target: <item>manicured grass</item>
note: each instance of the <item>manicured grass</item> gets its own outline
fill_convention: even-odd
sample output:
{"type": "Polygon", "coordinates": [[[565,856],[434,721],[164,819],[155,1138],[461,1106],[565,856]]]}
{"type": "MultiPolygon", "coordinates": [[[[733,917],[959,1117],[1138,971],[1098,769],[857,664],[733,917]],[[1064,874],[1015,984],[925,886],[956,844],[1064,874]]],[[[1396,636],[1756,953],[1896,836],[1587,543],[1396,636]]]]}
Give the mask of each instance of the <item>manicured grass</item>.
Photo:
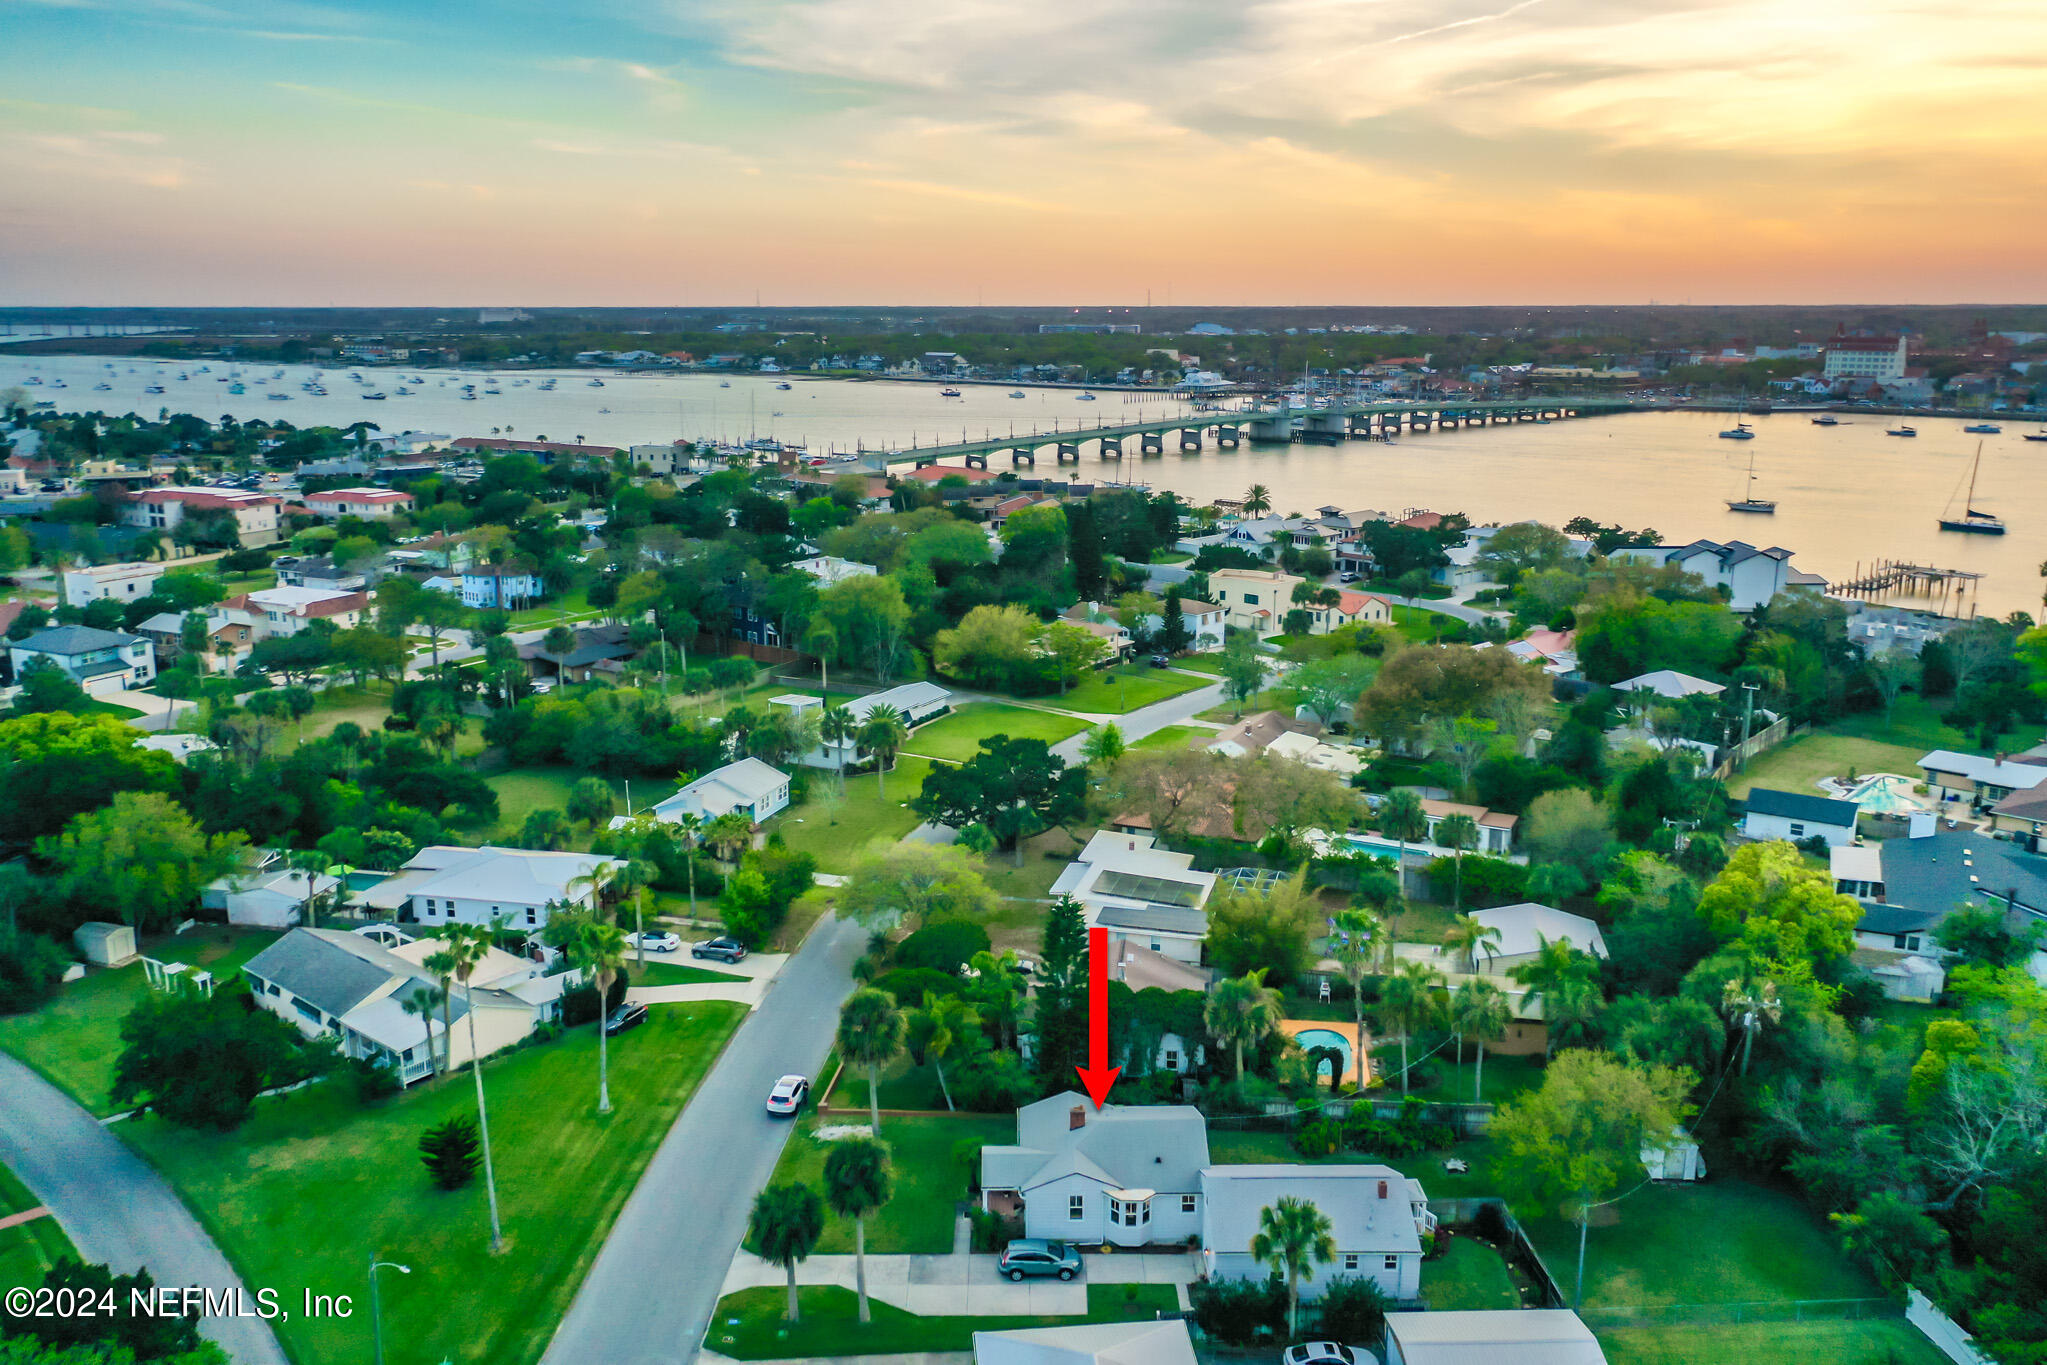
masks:
{"type": "Polygon", "coordinates": [[[905,750],[922,756],[959,762],[973,757],[983,739],[1001,736],[1017,739],[1039,739],[1052,745],[1090,727],[1084,721],[1052,712],[988,702],[969,703],[912,733],[905,750]]]}
{"type": "MultiPolygon", "coordinates": [[[[815,679],[780,678],[761,681],[737,692],[709,693],[682,701],[678,692],[677,708],[692,717],[720,718],[734,706],[742,704],[758,712],[771,710],[771,697],[793,694],[816,697],[820,694],[815,679]]],[[[831,705],[842,705],[866,693],[834,687],[823,694],[831,705]]]]}
{"type": "MultiPolygon", "coordinates": [[[[44,1272],[60,1255],[75,1254],[75,1249],[55,1218],[47,1216],[0,1230],[0,1288],[40,1284],[44,1272]]],[[[0,1165],[0,1218],[40,1207],[40,1202],[4,1165],[0,1165]]]]}
{"type": "MultiPolygon", "coordinates": [[[[591,1026],[485,1065],[492,1138],[507,1250],[491,1256],[483,1180],[451,1194],[435,1190],[418,1161],[417,1142],[425,1127],[474,1109],[473,1080],[464,1074],[365,1109],[339,1087],[320,1086],[263,1102],[243,1128],[227,1135],[176,1130],[156,1119],[134,1120],[117,1130],[174,1183],[224,1247],[247,1283],[357,1293],[371,1252],[412,1268],[381,1281],[386,1343],[405,1343],[393,1361],[485,1360],[516,1365],[539,1357],[623,1201],[670,1125],[745,1014],[742,1005],[709,1003],[666,1007],[610,1045],[611,1116],[595,1114],[597,1038],[591,1026]]],[[[274,1324],[289,1355],[304,1362],[368,1359],[371,1327],[366,1312],[345,1319],[292,1317],[274,1324]]]]}
{"type": "MultiPolygon", "coordinates": [[[[881,1106],[885,1109],[910,1110],[941,1110],[946,1106],[936,1072],[928,1065],[915,1065],[904,1053],[882,1072],[879,1085],[881,1106]]],[[[864,1072],[860,1068],[848,1066],[829,1100],[838,1109],[865,1109],[868,1087],[864,1072]]]]}
{"type": "MultiPolygon", "coordinates": [[[[477,842],[503,842],[516,837],[528,815],[537,809],[551,808],[565,812],[571,789],[577,781],[594,774],[566,766],[540,765],[504,768],[485,774],[486,781],[498,793],[500,818],[494,827],[474,831],[477,842]]],[[[641,808],[672,793],[668,783],[646,780],[635,795],[635,808],[641,808]]],[[[572,848],[587,849],[595,831],[577,824],[572,837],[572,848]]],[[[613,789],[618,813],[624,813],[625,782],[619,778],[604,778],[613,789]]]]}
{"type": "MultiPolygon", "coordinates": [[[[1485,1057],[1482,1073],[1482,1102],[1497,1104],[1502,1103],[1541,1084],[1543,1073],[1540,1056],[1505,1056],[1493,1054],[1485,1057]]],[[[1437,1078],[1437,1084],[1417,1094],[1433,1101],[1471,1102],[1473,1094],[1475,1062],[1470,1060],[1458,1064],[1449,1060],[1451,1050],[1447,1047],[1429,1060],[1427,1067],[1437,1078]]],[[[1395,1047],[1392,1069],[1397,1069],[1397,1051],[1395,1047]]]]}
{"type": "Polygon", "coordinates": [[[751,978],[741,975],[673,962],[658,960],[650,956],[644,968],[638,966],[635,960],[629,957],[630,984],[636,986],[665,986],[746,982],[751,978]]]}
{"type": "MultiPolygon", "coordinates": [[[[1015,1118],[1007,1115],[924,1115],[906,1117],[883,1114],[880,1138],[890,1147],[896,1186],[888,1204],[867,1219],[866,1242],[868,1252],[942,1254],[952,1249],[956,1204],[967,1197],[968,1166],[955,1155],[961,1148],[1015,1141],[1015,1118]]],[[[772,1182],[796,1181],[821,1190],[823,1167],[829,1146],[812,1136],[819,1122],[865,1125],[866,1109],[840,1107],[826,1119],[807,1117],[784,1149],[772,1182]]],[[[818,1252],[848,1254],[854,1250],[852,1224],[829,1212],[818,1252]]]]}
{"type": "MultiPolygon", "coordinates": [[[[1945,724],[1933,705],[1911,693],[1899,697],[1887,722],[1880,710],[1846,717],[1759,755],[1728,781],[1730,793],[1739,796],[1758,786],[1815,795],[1814,782],[1825,776],[1846,776],[1851,769],[1859,776],[1891,771],[1918,779],[1924,775],[1917,762],[1927,751],[1941,747],[1975,753],[1975,738],[1945,724]]],[[[2032,731],[2013,731],[2000,738],[2005,747],[2021,748],[2038,740],[2032,731]]]]}
{"type": "MultiPolygon", "coordinates": [[[[52,1001],[33,1013],[0,1018],[0,1047],[25,1062],[96,1115],[105,1116],[116,1111],[108,1096],[120,1047],[119,1028],[122,1020],[148,992],[143,967],[138,963],[112,971],[95,971],[80,980],[61,987],[52,1001]]],[[[206,968],[224,983],[231,973],[278,936],[272,933],[204,925],[181,937],[146,940],[140,947],[145,956],[206,968]]]]}
{"type": "Polygon", "coordinates": [[[1947,1359],[1923,1334],[1899,1318],[1713,1326],[1673,1326],[1595,1330],[1610,1365],[1721,1365],[1734,1361],[1810,1362],[1814,1365],[1947,1365],[1947,1359]]]}
{"type": "Polygon", "coordinates": [[[1040,699],[1046,704],[1070,711],[1103,714],[1123,714],[1208,685],[1204,680],[1168,669],[1153,669],[1147,666],[1125,665],[1099,672],[1061,695],[1053,694],[1040,699]]]}
{"type": "Polygon", "coordinates": [[[1218,1165],[1245,1164],[1357,1164],[1367,1160],[1361,1153],[1347,1152],[1330,1157],[1308,1156],[1301,1154],[1293,1145],[1287,1132],[1249,1131],[1211,1128],[1209,1136],[1211,1163],[1218,1165]]]}
{"type": "Polygon", "coordinates": [[[1172,668],[1180,670],[1189,670],[1207,675],[1212,679],[1220,675],[1222,660],[1220,652],[1179,655],[1172,660],[1172,668]]]}
{"type": "Polygon", "coordinates": [[[1422,643],[1433,643],[1439,640],[1462,638],[1467,625],[1459,618],[1441,613],[1403,605],[1396,602],[1392,609],[1394,627],[1411,641],[1422,643]]]}
{"type": "Polygon", "coordinates": [[[751,1288],[724,1297],[718,1302],[705,1344],[708,1349],[736,1359],[755,1360],[804,1357],[970,1351],[976,1331],[1006,1331],[1089,1322],[1145,1321],[1178,1306],[1173,1285],[1087,1285],[1088,1313],[1083,1317],[921,1317],[871,1298],[871,1323],[859,1325],[855,1291],[836,1286],[806,1286],[799,1289],[801,1321],[786,1323],[787,1289],[776,1287],[751,1288]]]}
{"type": "Polygon", "coordinates": [[[1422,1291],[1432,1311],[1513,1310],[1523,1307],[1522,1296],[1500,1253],[1489,1245],[1471,1236],[1451,1236],[1443,1255],[1422,1265],[1422,1291]]]}
{"type": "MultiPolygon", "coordinates": [[[[1021,862],[1012,855],[996,851],[983,860],[983,878],[1002,896],[1013,902],[1047,900],[1053,883],[1084,846],[1065,830],[1056,829],[1043,832],[1023,842],[1021,862]]],[[[992,937],[997,938],[997,946],[1022,947],[1035,954],[1037,932],[1043,917],[1043,906],[1010,904],[985,923],[992,937]],[[1029,944],[1003,943],[1000,931],[1005,927],[1029,927],[1029,944]]]]}
{"type": "Polygon", "coordinates": [[[578,587],[556,597],[548,599],[539,605],[511,613],[511,622],[514,629],[529,629],[536,626],[549,625],[568,618],[590,614],[594,612],[587,600],[586,589],[578,587]]]}
{"type": "MultiPolygon", "coordinates": [[[[1868,1276],[1843,1258],[1837,1234],[1792,1195],[1742,1181],[1717,1178],[1698,1186],[1647,1185],[1615,1206],[1617,1222],[1589,1229],[1586,1258],[1585,1302],[1593,1307],[1878,1297],[1881,1291],[1868,1276]]],[[[1575,1275],[1578,1228],[1550,1210],[1515,1210],[1553,1274],[1568,1283],[1575,1275]]]]}
{"type": "Polygon", "coordinates": [[[875,773],[848,775],[842,797],[830,776],[822,773],[813,782],[809,800],[776,816],[771,823],[789,848],[816,856],[821,871],[845,873],[876,839],[894,843],[922,821],[902,803],[918,794],[931,763],[921,758],[899,756],[893,770],[886,774],[886,799],[878,789],[875,773]]]}
{"type": "Polygon", "coordinates": [[[1212,739],[1217,732],[1203,727],[1176,725],[1165,727],[1129,745],[1132,750],[1170,750],[1175,751],[1188,747],[1196,738],[1207,737],[1212,739]]]}
{"type": "Polygon", "coordinates": [[[84,714],[92,715],[97,714],[115,716],[124,719],[132,719],[143,715],[144,711],[102,700],[92,700],[85,704],[81,709],[84,714]]]}

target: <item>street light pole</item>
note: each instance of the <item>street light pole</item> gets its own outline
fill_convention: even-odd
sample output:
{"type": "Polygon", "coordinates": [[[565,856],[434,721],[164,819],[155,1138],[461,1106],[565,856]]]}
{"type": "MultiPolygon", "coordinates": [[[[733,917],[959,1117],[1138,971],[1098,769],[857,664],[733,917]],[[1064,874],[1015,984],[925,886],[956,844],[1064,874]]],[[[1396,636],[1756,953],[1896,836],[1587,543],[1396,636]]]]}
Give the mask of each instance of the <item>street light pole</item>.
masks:
{"type": "Polygon", "coordinates": [[[371,1251],[368,1273],[372,1312],[374,1357],[375,1365],[383,1365],[384,1360],[381,1327],[380,1301],[378,1288],[377,1271],[381,1268],[390,1268],[406,1274],[411,1274],[410,1268],[402,1264],[377,1261],[377,1253],[371,1251]]]}

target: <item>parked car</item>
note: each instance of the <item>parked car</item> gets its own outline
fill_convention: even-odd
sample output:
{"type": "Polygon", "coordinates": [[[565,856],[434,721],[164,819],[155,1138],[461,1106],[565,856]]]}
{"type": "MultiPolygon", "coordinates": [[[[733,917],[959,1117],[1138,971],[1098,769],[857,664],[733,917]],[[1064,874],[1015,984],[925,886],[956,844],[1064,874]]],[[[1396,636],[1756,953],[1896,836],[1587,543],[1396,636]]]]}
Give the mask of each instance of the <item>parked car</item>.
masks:
{"type": "Polygon", "coordinates": [[[643,947],[648,951],[664,953],[678,951],[683,943],[678,935],[668,931],[646,931],[633,935],[628,935],[629,946],[643,947]]]}
{"type": "Polygon", "coordinates": [[[1171,662],[1169,656],[1162,654],[1152,654],[1149,659],[1150,667],[1160,669],[1169,667],[1171,662]]]}
{"type": "Polygon", "coordinates": [[[648,1015],[648,1007],[643,1004],[627,1002],[617,1007],[605,1021],[604,1028],[605,1035],[614,1036],[630,1030],[645,1022],[648,1015]]]}
{"type": "Polygon", "coordinates": [[[736,963],[744,959],[748,954],[746,947],[731,937],[720,937],[693,945],[692,958],[721,960],[727,963],[736,963]]]}
{"type": "Polygon", "coordinates": [[[771,1116],[792,1116],[800,1113],[806,1100],[810,1084],[806,1076],[794,1074],[782,1076],[774,1085],[766,1101],[766,1110],[771,1116]]]}
{"type": "MultiPolygon", "coordinates": [[[[1348,1347],[1331,1341],[1313,1341],[1295,1345],[1287,1349],[1282,1356],[1283,1365],[1360,1365],[1358,1354],[1348,1347]]],[[[1366,1365],[1375,1365],[1374,1358],[1366,1355],[1366,1365]]]]}
{"type": "Polygon", "coordinates": [[[1081,1263],[1078,1253],[1063,1242],[1031,1238],[1010,1241],[998,1260],[998,1272],[1013,1282],[1022,1280],[1028,1276],[1054,1276],[1063,1281],[1071,1281],[1080,1273],[1081,1263]]]}

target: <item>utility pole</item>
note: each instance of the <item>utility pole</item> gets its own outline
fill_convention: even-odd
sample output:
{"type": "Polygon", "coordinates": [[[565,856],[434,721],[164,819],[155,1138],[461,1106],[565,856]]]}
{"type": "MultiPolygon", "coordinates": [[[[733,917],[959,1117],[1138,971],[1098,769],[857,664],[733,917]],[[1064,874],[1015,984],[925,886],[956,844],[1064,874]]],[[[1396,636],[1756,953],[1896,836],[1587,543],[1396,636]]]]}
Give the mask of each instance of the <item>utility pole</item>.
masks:
{"type": "Polygon", "coordinates": [[[1740,767],[1745,767],[1748,755],[1746,748],[1752,734],[1752,721],[1755,695],[1761,685],[1752,681],[1742,683],[1745,694],[1744,703],[1743,734],[1740,767]]]}

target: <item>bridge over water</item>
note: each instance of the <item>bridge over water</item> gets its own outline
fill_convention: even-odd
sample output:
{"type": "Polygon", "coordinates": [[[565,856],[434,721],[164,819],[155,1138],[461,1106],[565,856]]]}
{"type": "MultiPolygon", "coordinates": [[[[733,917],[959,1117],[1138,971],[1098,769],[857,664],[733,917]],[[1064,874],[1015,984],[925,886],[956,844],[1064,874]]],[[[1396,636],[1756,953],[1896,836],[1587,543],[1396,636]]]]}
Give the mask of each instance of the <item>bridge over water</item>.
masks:
{"type": "Polygon", "coordinates": [[[1041,453],[1050,449],[1057,464],[1079,463],[1085,445],[1094,444],[1101,459],[1122,459],[1125,441],[1137,441],[1140,456],[1163,455],[1169,438],[1177,433],[1176,450],[1199,451],[1209,439],[1227,449],[1244,441],[1334,443],[1352,439],[1387,439],[1396,433],[1415,434],[1463,427],[1563,420],[1645,410],[1656,405],[1624,398],[1556,396],[1485,402],[1397,401],[1333,403],[1319,407],[1250,406],[1213,409],[1137,421],[1055,424],[1053,428],[931,445],[861,451],[861,460],[877,472],[904,465],[922,467],[950,460],[985,469],[991,456],[1007,453],[1013,465],[1035,465],[1041,453]]]}

